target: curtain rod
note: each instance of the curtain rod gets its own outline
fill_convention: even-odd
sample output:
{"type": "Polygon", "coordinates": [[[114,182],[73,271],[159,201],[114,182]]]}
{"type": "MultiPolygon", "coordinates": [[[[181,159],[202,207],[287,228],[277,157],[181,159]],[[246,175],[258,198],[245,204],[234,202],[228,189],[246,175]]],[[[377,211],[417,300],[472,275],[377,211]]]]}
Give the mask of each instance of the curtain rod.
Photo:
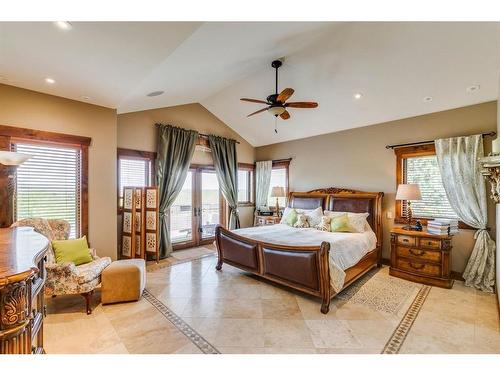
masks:
{"type": "MultiPolygon", "coordinates": [[[[205,138],[208,139],[209,135],[207,134],[199,133],[199,137],[205,138]]],[[[236,140],[234,141],[238,144],[240,144],[240,142],[236,140]]]]}
{"type": "MultiPolygon", "coordinates": [[[[434,140],[428,140],[430,141],[425,141],[409,143],[401,144],[389,145],[385,145],[386,149],[392,149],[401,147],[412,146],[428,144],[434,143],[434,140]]],[[[492,131],[492,132],[484,133],[480,134],[484,137],[487,136],[495,136],[496,134],[496,132],[492,131]]]]}

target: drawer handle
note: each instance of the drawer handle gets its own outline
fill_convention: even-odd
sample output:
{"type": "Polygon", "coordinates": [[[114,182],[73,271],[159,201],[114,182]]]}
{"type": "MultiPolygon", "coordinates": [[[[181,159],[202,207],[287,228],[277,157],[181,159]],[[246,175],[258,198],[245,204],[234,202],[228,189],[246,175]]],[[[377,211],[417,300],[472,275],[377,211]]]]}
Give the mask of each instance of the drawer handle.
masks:
{"type": "Polygon", "coordinates": [[[403,242],[409,242],[409,240],[407,239],[402,239],[403,242]]]}
{"type": "Polygon", "coordinates": [[[409,250],[409,251],[412,255],[417,256],[423,256],[425,253],[426,252],[421,250],[418,252],[412,249],[409,250]]]}
{"type": "Polygon", "coordinates": [[[434,244],[434,242],[430,241],[429,242],[428,240],[427,245],[429,245],[429,246],[434,244]]]}
{"type": "Polygon", "coordinates": [[[425,267],[425,264],[422,264],[416,265],[411,262],[409,262],[410,267],[414,268],[415,269],[419,270],[425,267]]]}

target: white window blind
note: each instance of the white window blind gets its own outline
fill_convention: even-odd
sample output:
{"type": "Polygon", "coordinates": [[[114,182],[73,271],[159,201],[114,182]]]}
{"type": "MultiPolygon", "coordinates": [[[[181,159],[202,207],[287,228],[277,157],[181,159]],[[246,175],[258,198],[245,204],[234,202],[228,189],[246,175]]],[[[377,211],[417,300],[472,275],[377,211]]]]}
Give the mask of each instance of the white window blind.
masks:
{"type": "Polygon", "coordinates": [[[250,171],[246,170],[243,170],[239,169],[238,172],[238,202],[250,202],[250,171]]]}
{"type": "MultiPolygon", "coordinates": [[[[410,157],[405,159],[404,165],[405,179],[406,183],[414,183],[419,185],[421,192],[422,200],[418,201],[412,201],[411,206],[414,217],[427,218],[434,218],[438,217],[449,218],[458,218],[456,214],[450,205],[444,190],[436,155],[428,156],[410,157]]],[[[403,205],[404,211],[407,205],[403,205]]]]}
{"type": "Polygon", "coordinates": [[[81,150],[78,148],[16,143],[13,148],[19,152],[33,155],[33,157],[18,167],[17,172],[15,202],[16,218],[40,217],[50,219],[63,219],[68,221],[71,226],[70,238],[79,235],[80,207],[80,180],[81,150]]]}
{"type": "Polygon", "coordinates": [[[121,156],[119,158],[119,207],[122,207],[123,202],[123,188],[127,186],[142,187],[147,186],[151,183],[150,178],[151,161],[147,159],[128,158],[121,156]]]}

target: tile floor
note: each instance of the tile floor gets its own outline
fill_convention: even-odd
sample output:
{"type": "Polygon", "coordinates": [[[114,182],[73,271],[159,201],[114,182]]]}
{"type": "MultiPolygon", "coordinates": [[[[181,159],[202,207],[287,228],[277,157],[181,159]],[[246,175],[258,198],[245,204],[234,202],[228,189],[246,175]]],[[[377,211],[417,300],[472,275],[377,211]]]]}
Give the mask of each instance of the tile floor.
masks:
{"type": "MultiPolygon", "coordinates": [[[[216,260],[215,256],[206,256],[208,249],[191,249],[190,256],[205,256],[197,260],[186,262],[189,253],[181,254],[173,266],[157,267],[148,272],[147,290],[187,323],[222,353],[380,353],[420,288],[419,284],[410,283],[397,301],[397,309],[389,311],[362,302],[362,298],[333,299],[329,315],[320,314],[318,300],[263,281],[227,265],[219,273],[214,270],[216,260]]],[[[103,306],[99,304],[99,291],[94,298],[96,306],[90,317],[83,312],[83,299],[78,296],[57,297],[48,301],[48,315],[45,322],[45,345],[47,353],[201,353],[197,347],[144,298],[137,302],[103,306]]],[[[401,349],[400,353],[500,353],[500,330],[495,296],[464,287],[462,283],[456,282],[452,290],[432,288],[420,312],[401,349]]],[[[365,283],[371,286],[390,278],[386,267],[365,283]]]]}

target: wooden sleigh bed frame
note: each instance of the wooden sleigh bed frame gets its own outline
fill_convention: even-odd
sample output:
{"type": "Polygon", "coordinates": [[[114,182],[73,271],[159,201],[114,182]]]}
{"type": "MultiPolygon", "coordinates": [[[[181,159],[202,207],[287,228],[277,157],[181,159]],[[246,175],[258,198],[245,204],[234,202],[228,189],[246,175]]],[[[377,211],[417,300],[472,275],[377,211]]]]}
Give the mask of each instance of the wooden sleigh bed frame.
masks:
{"type": "MultiPolygon", "coordinates": [[[[215,235],[218,254],[218,261],[216,268],[220,272],[223,262],[261,277],[322,299],[321,311],[324,315],[328,313],[331,300],[336,294],[330,284],[329,259],[330,244],[324,241],[318,246],[291,246],[267,243],[244,237],[218,226],[215,235]]],[[[376,248],[368,253],[355,265],[345,270],[346,275],[343,290],[360,277],[373,268],[381,265],[382,241],[382,204],[383,192],[365,192],[339,188],[328,188],[304,192],[290,192],[288,203],[289,207],[304,209],[314,209],[321,206],[324,210],[352,212],[369,212],[367,220],[377,237],[376,248]]]]}

